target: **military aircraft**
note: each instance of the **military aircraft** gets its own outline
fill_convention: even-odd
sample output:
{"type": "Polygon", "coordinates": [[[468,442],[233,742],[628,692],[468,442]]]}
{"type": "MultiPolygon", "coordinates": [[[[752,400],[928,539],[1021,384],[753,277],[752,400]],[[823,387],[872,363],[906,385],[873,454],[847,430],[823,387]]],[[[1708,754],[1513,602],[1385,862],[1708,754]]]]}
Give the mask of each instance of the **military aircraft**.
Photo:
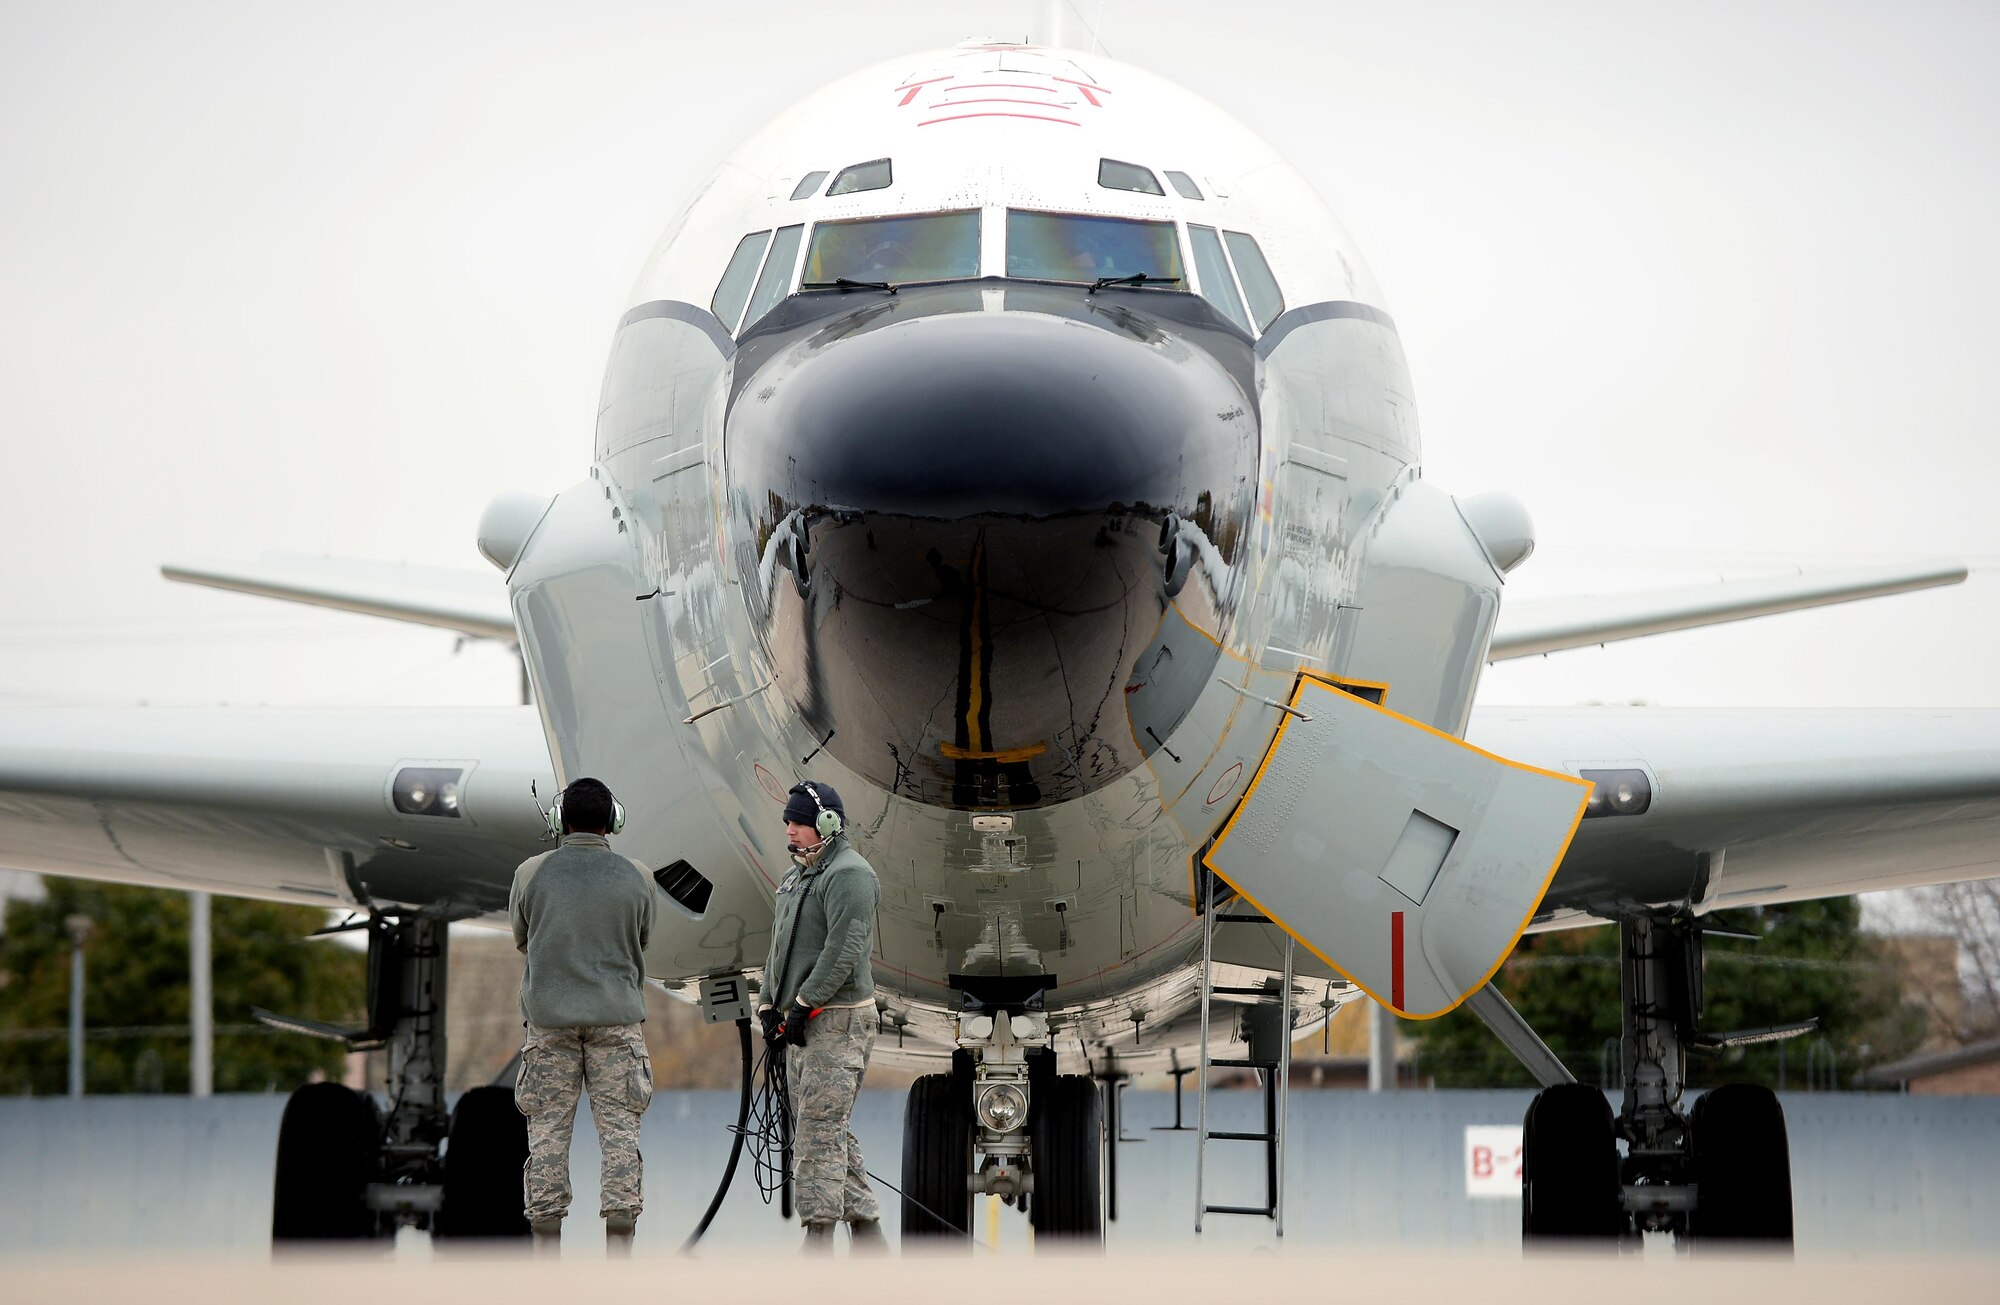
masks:
{"type": "MultiPolygon", "coordinates": [[[[295,1094],[280,1135],[275,1235],[372,1238],[407,1223],[465,1237],[520,1233],[521,1127],[503,1087],[443,1100],[445,925],[497,919],[557,783],[587,773],[607,780],[630,812],[617,846],[656,869],[662,909],[647,968],[720,1019],[743,1015],[787,861],[778,810],[796,778],[834,785],[883,889],[874,965],[888,1058],[928,1064],[905,1115],[906,1235],[966,1228],[972,1193],[1009,1197],[1048,1235],[1101,1236],[1121,1075],[1247,1063],[1268,1085],[1265,1144],[1279,1162],[1290,1041],[1363,995],[1414,1019],[1469,1005],[1546,1085],[1526,1119],[1523,1232],[1532,1237],[1790,1238],[1790,1180],[1782,1114],[1770,1093],[1738,1085],[1682,1103],[1687,1049],[1792,1034],[1805,1027],[1717,1032],[1702,1024],[1702,935],[1713,910],[2000,873],[2000,720],[1982,714],[1474,708],[1486,664],[1961,580],[1960,565],[1904,566],[1595,599],[1503,603],[1505,578],[1534,548],[1527,510],[1505,493],[1458,498],[1426,480],[1398,327],[1354,244],[1301,176],[1218,108],[1140,69],[1072,50],[977,42],[864,68],[810,97],[744,142],[667,229],[617,325],[586,480],[555,495],[503,494],[477,523],[479,548],[504,577],[288,558],[165,567],[170,578],[516,641],[532,686],[532,707],[442,711],[13,711],[0,738],[0,844],[12,866],[351,908],[370,945],[369,1027],[286,1026],[389,1048],[390,1106],[328,1083],[295,1094]],[[1624,951],[1622,1103],[1578,1082],[1488,983],[1525,929],[1615,925],[1624,951]]],[[[1280,1214],[1279,1177],[1252,1214],[1280,1214]]]]}

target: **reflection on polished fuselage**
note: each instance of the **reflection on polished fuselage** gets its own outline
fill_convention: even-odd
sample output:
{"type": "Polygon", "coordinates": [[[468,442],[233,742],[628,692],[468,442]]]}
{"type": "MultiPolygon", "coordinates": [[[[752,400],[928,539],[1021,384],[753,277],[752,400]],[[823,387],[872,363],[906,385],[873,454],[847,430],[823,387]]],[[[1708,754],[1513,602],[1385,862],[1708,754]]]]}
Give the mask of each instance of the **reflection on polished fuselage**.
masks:
{"type": "Polygon", "coordinates": [[[1258,459],[1251,341],[1197,297],[1156,290],[1078,288],[1001,281],[902,288],[897,295],[802,295],[740,342],[725,427],[729,546],[758,581],[743,590],[785,696],[830,754],[885,791],[923,803],[966,809],[1023,808],[1073,800],[1133,770],[1181,721],[1216,662],[1242,582],[1233,562],[1246,541],[1258,459]],[[1191,589],[1186,607],[1204,620],[1206,639],[1177,638],[1176,599],[1191,589]]]}

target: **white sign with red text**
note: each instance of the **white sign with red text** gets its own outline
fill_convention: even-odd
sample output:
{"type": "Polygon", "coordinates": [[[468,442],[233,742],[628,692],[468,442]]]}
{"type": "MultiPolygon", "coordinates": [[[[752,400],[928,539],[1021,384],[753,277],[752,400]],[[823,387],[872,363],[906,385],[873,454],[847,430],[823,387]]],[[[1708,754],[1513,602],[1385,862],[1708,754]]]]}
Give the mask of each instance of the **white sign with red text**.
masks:
{"type": "Polygon", "coordinates": [[[1472,1125],[1465,1128],[1466,1195],[1475,1198],[1504,1198],[1519,1199],[1521,1195],[1521,1164],[1523,1129],[1521,1125],[1472,1125]]]}

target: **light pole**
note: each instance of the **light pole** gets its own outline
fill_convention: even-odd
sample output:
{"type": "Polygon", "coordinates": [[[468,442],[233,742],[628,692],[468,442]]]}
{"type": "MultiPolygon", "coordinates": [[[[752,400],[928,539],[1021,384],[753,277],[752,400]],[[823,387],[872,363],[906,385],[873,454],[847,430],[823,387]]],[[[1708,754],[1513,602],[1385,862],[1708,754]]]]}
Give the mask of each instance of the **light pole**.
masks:
{"type": "Polygon", "coordinates": [[[67,917],[65,923],[72,941],[70,997],[68,1095],[73,1098],[81,1098],[84,1093],[84,998],[85,970],[84,947],[95,926],[89,916],[75,914],[67,917]]]}

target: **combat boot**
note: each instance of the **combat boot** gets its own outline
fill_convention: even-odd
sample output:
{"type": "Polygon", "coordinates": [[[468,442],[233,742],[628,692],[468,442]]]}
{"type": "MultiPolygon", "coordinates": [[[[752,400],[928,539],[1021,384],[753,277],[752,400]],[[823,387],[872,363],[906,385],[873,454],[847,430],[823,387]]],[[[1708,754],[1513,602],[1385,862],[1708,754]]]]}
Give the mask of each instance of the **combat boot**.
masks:
{"type": "Polygon", "coordinates": [[[551,1256],[559,1254],[563,1221],[559,1216],[551,1219],[536,1220],[531,1225],[533,1248],[536,1255],[547,1255],[551,1256]]]}
{"type": "Polygon", "coordinates": [[[854,1220],[849,1224],[852,1254],[860,1255],[885,1255],[889,1249],[878,1219],[854,1220]]]}
{"type": "Polygon", "coordinates": [[[630,1257],[635,1234],[637,1213],[615,1213],[606,1216],[605,1221],[608,1254],[613,1257],[630,1257]]]}
{"type": "Polygon", "coordinates": [[[803,1250],[807,1255],[831,1255],[834,1246],[832,1223],[806,1223],[803,1250]]]}

